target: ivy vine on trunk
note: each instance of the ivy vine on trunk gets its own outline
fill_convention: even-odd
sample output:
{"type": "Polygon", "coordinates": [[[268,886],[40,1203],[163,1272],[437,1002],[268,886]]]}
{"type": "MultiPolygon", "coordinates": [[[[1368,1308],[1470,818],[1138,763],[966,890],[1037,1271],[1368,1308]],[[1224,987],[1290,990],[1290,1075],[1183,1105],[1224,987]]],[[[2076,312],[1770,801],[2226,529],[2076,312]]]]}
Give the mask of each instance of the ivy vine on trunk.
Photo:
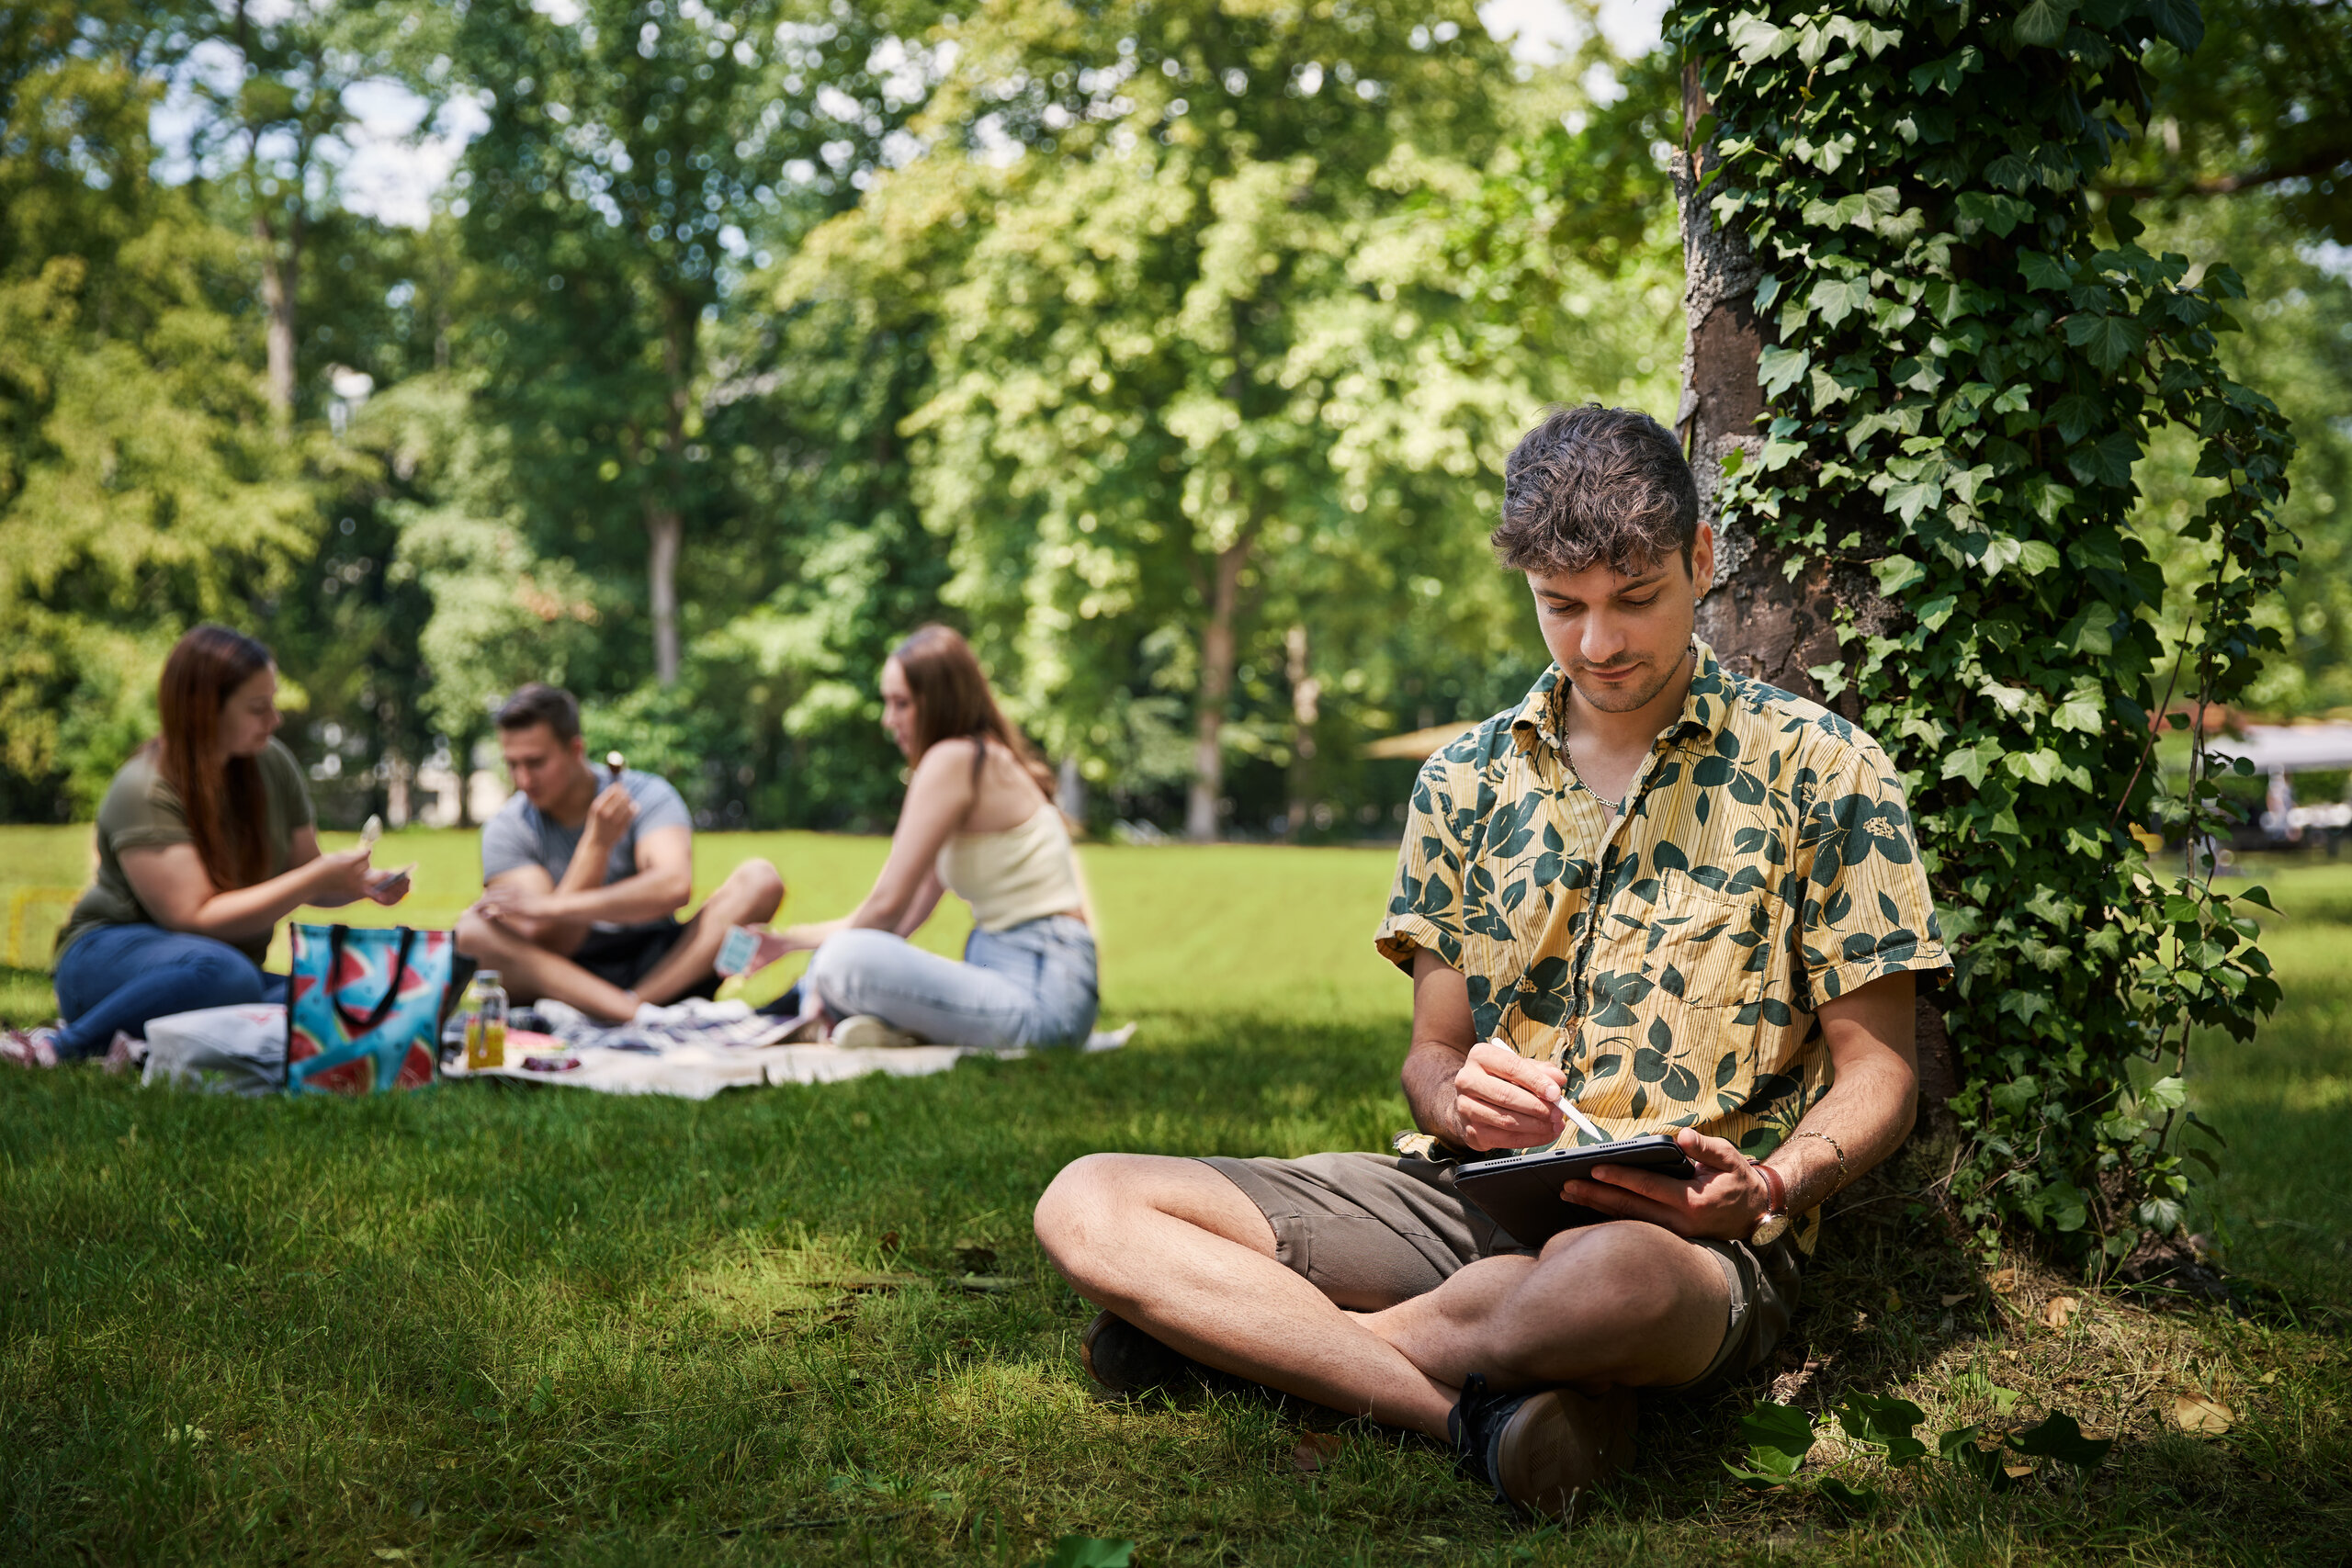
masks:
{"type": "Polygon", "coordinates": [[[1687,67],[1684,227],[1693,263],[1692,349],[1682,420],[1736,569],[1709,614],[1761,666],[1859,718],[1904,768],[1958,975],[1942,996],[1959,1080],[1951,1104],[1969,1137],[1951,1197],[1986,1246],[2010,1223],[2061,1235],[2109,1264],[2179,1230],[2190,1161],[2212,1162],[2180,1085],[2191,1030],[2216,1025],[2243,1039],[2279,996],[2247,919],[2194,850],[2222,819],[2196,731],[2189,788],[2164,788],[2151,754],[2159,734],[2242,694],[2277,639],[2254,618],[2291,559],[2294,542],[2276,520],[2294,443],[2276,406],[2222,372],[2215,344],[2244,288],[2233,271],[2143,249],[2128,207],[2095,210],[2085,189],[2146,112],[2145,51],[2159,39],[2193,51],[2203,26],[2188,0],[2039,0],[2021,6],[1879,0],[1831,8],[1800,0],[1685,0],[1668,23],[1687,67]],[[2132,534],[2133,465],[2164,423],[2193,432],[2212,495],[2186,529],[2211,555],[2192,604],[2168,602],[2162,571],[2132,534]],[[2134,828],[2191,846],[2178,862],[2151,858],[2134,828]]]}

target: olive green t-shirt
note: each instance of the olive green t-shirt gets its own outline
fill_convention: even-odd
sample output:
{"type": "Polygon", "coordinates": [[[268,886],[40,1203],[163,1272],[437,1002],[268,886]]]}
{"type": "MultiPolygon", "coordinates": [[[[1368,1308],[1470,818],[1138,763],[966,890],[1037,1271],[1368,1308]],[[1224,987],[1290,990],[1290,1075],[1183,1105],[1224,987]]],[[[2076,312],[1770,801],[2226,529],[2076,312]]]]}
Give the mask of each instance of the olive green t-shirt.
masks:
{"type": "MultiPolygon", "coordinates": [[[[183,802],[144,749],[120,767],[99,808],[96,830],[97,865],[93,883],[78,901],[58,939],[55,953],[59,958],[82,934],[103,926],[156,922],[140,902],[119,863],[125,850],[157,849],[192,841],[183,802]]],[[[268,852],[267,877],[289,870],[293,832],[314,822],[314,814],[299,762],[275,738],[256,759],[265,786],[265,835],[268,852]]],[[[272,932],[231,943],[258,964],[263,962],[272,932]]]]}

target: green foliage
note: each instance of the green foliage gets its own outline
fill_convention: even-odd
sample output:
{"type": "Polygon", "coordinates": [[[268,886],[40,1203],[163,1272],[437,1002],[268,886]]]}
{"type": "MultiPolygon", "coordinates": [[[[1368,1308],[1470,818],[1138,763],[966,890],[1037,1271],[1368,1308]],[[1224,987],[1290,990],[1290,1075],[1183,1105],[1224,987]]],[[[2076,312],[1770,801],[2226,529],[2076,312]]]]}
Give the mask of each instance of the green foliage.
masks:
{"type": "Polygon", "coordinates": [[[1197,812],[1227,785],[1223,764],[1295,799],[1324,792],[1363,734],[1500,705],[1485,683],[1525,625],[1465,521],[1491,511],[1490,477],[1532,405],[1624,381],[1623,368],[1671,333],[1670,288],[1641,295],[1653,315],[1600,310],[1603,276],[1552,242],[1599,209],[1591,253],[1632,273],[1664,248],[1624,192],[1661,193],[1646,142],[1617,138],[1600,174],[1545,201],[1528,194],[1602,139],[1502,133],[1503,94],[1464,90],[1508,69],[1468,6],[1234,11],[1197,4],[1083,7],[994,6],[941,30],[957,62],[918,125],[940,150],[877,180],[860,207],[820,231],[782,287],[786,304],[907,299],[925,321],[933,381],[910,419],[917,498],[956,569],[944,590],[1048,748],[1132,804],[1190,786],[1197,812]],[[962,150],[1011,141],[1021,155],[972,160],[962,150]],[[1317,716],[1317,692],[1344,710],[1336,725],[1317,716]]]}
{"type": "MultiPolygon", "coordinates": [[[[2072,1468],[2084,1481],[2105,1461],[2114,1439],[2088,1439],[2073,1416],[2054,1411],[2029,1428],[1990,1436],[1973,1423],[1947,1430],[1939,1436],[1934,1455],[1953,1472],[1994,1492],[2007,1491],[2013,1483],[2007,1455],[2050,1459],[2072,1468]]],[[[1748,1445],[1747,1465],[1725,1462],[1725,1469],[1750,1489],[1768,1491],[1794,1482],[1823,1430],[1802,1411],[1764,1399],[1741,1418],[1738,1430],[1748,1445]]],[[[1848,1444],[1894,1471],[1926,1461],[1930,1450],[1914,1432],[1928,1417],[1917,1404],[1898,1397],[1857,1393],[1847,1395],[1829,1414],[1848,1444]]],[[[1807,1487],[1846,1512],[1876,1508],[1885,1500],[1876,1492],[1826,1472],[1804,1478],[1807,1487]]],[[[1965,1396],[1975,1392],[1964,1373],[1951,1392],[1965,1396]]]]}
{"type": "Polygon", "coordinates": [[[292,451],[271,434],[241,327],[213,286],[240,261],[235,241],[179,192],[157,186],[149,175],[147,33],[128,6],[38,5],[13,7],[0,39],[0,810],[43,818],[93,811],[116,765],[152,729],[153,672],[178,631],[204,616],[237,619],[247,598],[283,590],[310,547],[314,522],[292,451]]]}
{"type": "Polygon", "coordinates": [[[2224,375],[2216,346],[2244,290],[2233,271],[2143,250],[2130,212],[2111,205],[2103,245],[2086,194],[2144,107],[2146,55],[2160,39],[2194,48],[2196,12],[2173,3],[2036,4],[1992,17],[1928,0],[1896,0],[1836,15],[1787,5],[1684,6],[1673,34],[1705,75],[1721,156],[1705,191],[1717,221],[1745,231],[1763,272],[1755,303],[1776,340],[1763,365],[1771,396],[1760,454],[1728,483],[1724,517],[1801,555],[1871,570],[1901,615],[1883,628],[1845,625],[1845,659],[1815,673],[1858,700],[1862,721],[1904,767],[1959,975],[1944,1001],[1964,1081],[1953,1107],[1974,1136],[1953,1196],[1987,1244],[2004,1219],[2062,1234],[2109,1261],[2178,1226],[2187,1188],[2177,1108],[2132,1087],[2129,1064],[2182,1060],[2191,1028],[2218,1025],[2243,1040],[2279,995],[2248,920],[2201,876],[2159,873],[2126,829],[2148,824],[2194,841],[2211,824],[2217,792],[2205,775],[2178,801],[2160,794],[2148,761],[2160,715],[2238,699],[2280,639],[2258,619],[2292,555],[2277,516],[2294,446],[2274,404],[2224,375]],[[2134,463],[2163,425],[2193,431],[2206,498],[2181,531],[2205,553],[2192,600],[2168,602],[2163,573],[2131,530],[2134,463]]]}

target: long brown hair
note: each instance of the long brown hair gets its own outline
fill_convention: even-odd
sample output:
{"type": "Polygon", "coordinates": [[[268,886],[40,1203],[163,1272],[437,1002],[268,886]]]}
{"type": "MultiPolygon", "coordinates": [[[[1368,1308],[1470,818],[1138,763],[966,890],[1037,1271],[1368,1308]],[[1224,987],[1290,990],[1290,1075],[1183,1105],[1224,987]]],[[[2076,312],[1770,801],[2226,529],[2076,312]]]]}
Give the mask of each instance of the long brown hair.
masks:
{"type": "Polygon", "coordinates": [[[916,759],[942,740],[967,737],[981,743],[976,751],[974,776],[977,782],[989,740],[1000,744],[1036,784],[1048,801],[1056,799],[1056,782],[1051,771],[1022,735],[1002,715],[986,676],[967,641],[945,625],[928,624],[909,635],[889,656],[898,662],[915,703],[916,759]]]}
{"type": "Polygon", "coordinates": [[[222,709],[232,693],[275,662],[267,647],[226,627],[204,624],[183,635],[166,659],[159,686],[161,734],[148,748],[161,775],[181,799],[193,844],[217,888],[225,890],[252,886],[266,877],[266,788],[256,758],[240,756],[216,761],[222,709]]]}

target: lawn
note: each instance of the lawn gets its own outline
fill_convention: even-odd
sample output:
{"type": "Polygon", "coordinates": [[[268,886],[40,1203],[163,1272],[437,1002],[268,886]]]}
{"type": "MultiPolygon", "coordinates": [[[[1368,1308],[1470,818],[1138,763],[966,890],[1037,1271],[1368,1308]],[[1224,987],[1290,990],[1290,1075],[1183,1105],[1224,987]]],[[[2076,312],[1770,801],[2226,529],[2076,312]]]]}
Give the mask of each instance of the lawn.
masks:
{"type": "MultiPolygon", "coordinates": [[[[1395,1082],[1407,991],[1368,947],[1388,873],[1378,851],[1090,850],[1110,1021],[1143,1022],[1125,1053],[969,1064],[938,1077],[737,1093],[696,1105],[478,1084],[370,1103],[252,1103],[148,1092],[88,1070],[0,1080],[0,1559],[25,1562],[1031,1562],[1069,1534],[1132,1540],[1148,1564],[1736,1562],[2340,1562],[2352,1530],[2352,871],[2291,870],[2268,878],[2290,913],[2272,932],[2289,1003],[2252,1046],[2208,1045],[2195,1094],[2233,1145],[2208,1220],[2239,1280],[2242,1312],[2174,1311],[2073,1284],[2022,1256],[1987,1270],[1885,1202],[1833,1224],[1786,1358],[1739,1388],[1645,1405],[1637,1469],[1569,1532],[1518,1527],[1425,1443],[1253,1398],[1122,1406],[1093,1403],[1070,1357],[1086,1310],[1041,1261],[1026,1224],[1035,1194],[1064,1161],[1094,1148],[1282,1154],[1379,1144],[1404,1118],[1395,1082]],[[1742,1413],[1772,1393],[1815,1413],[1855,1393],[1907,1395],[1939,1430],[1965,1420],[2013,1427],[2058,1409],[2118,1444],[2086,1485],[2048,1459],[1997,1495],[1934,1461],[1895,1473],[1833,1438],[1812,1461],[1883,1499],[1842,1507],[1816,1490],[1751,1495],[1726,1473],[1742,1413]],[[2227,1433],[2179,1431],[2175,1399],[2189,1390],[2229,1408],[2227,1433]]],[[[794,885],[793,916],[837,913],[879,862],[879,841],[750,834],[699,840],[705,884],[742,853],[767,853],[794,885]]],[[[78,880],[87,830],[0,830],[0,893],[78,880]]],[[[469,840],[415,833],[389,839],[384,859],[421,861],[414,916],[446,920],[466,898],[469,840]]],[[[39,975],[16,973],[0,1009],[21,1021],[49,1006],[39,975]]]]}

